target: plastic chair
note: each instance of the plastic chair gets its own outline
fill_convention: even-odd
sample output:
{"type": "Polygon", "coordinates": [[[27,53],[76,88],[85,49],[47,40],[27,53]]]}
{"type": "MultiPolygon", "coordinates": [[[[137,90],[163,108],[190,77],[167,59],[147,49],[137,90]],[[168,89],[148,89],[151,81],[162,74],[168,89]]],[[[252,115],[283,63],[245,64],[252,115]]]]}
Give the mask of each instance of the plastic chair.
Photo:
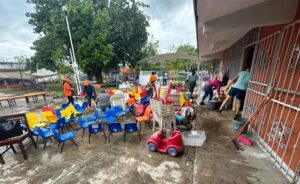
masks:
{"type": "Polygon", "coordinates": [[[50,139],[52,143],[52,138],[50,137],[54,136],[53,131],[50,129],[46,130],[46,131],[42,129],[39,127],[35,127],[36,132],[38,132],[38,133],[43,139],[44,149],[43,147],[44,151],[48,140],[49,139],[50,139]]]}
{"type": "Polygon", "coordinates": [[[51,129],[62,129],[63,127],[66,123],[65,122],[65,118],[63,117],[64,118],[59,118],[55,124],[52,124],[48,127],[51,129]]]}
{"type": "Polygon", "coordinates": [[[141,140],[140,132],[137,126],[137,123],[128,123],[124,125],[124,137],[123,141],[125,142],[127,133],[133,133],[137,132],[139,137],[139,140],[141,140]]]}
{"type": "Polygon", "coordinates": [[[118,117],[120,117],[126,115],[126,114],[122,109],[121,107],[117,105],[118,106],[114,106],[113,109],[115,110],[117,118],[118,117]]]}
{"type": "Polygon", "coordinates": [[[66,103],[64,104],[62,104],[61,107],[62,108],[64,109],[70,105],[66,103]]]}
{"type": "Polygon", "coordinates": [[[152,117],[152,110],[149,104],[146,108],[144,115],[139,117],[136,117],[136,122],[140,123],[139,124],[139,129],[141,132],[141,123],[143,122],[147,122],[150,128],[151,128],[150,125],[150,121],[152,117]]]}
{"type": "Polygon", "coordinates": [[[81,114],[81,113],[77,111],[73,105],[68,105],[70,106],[66,107],[66,111],[70,114],[72,114],[72,113],[76,116],[81,114]]]}
{"type": "Polygon", "coordinates": [[[116,117],[116,113],[115,110],[111,109],[113,110],[109,110],[109,109],[105,111],[105,118],[103,119],[103,123],[111,123],[115,122],[117,115],[116,117]]]}
{"type": "Polygon", "coordinates": [[[58,119],[62,118],[61,111],[62,110],[64,109],[60,108],[59,109],[55,109],[55,114],[58,119]]]}
{"type": "Polygon", "coordinates": [[[81,106],[78,104],[74,104],[74,108],[77,109],[75,110],[81,113],[83,113],[86,109],[88,107],[88,103],[87,102],[83,102],[82,106],[81,106]]]}
{"type": "Polygon", "coordinates": [[[97,109],[96,109],[93,114],[92,116],[85,117],[81,118],[85,121],[96,121],[100,116],[97,109]]]}
{"type": "Polygon", "coordinates": [[[65,122],[68,126],[69,125],[73,122],[74,122],[74,114],[72,113],[70,117],[71,118],[65,118],[65,122]]]}
{"type": "Polygon", "coordinates": [[[103,134],[106,141],[106,137],[105,132],[102,125],[98,123],[94,123],[96,124],[91,124],[88,126],[89,130],[89,142],[90,144],[90,139],[92,134],[100,133],[103,132],[103,134]]]}
{"type": "Polygon", "coordinates": [[[108,126],[109,136],[108,134],[109,144],[110,142],[110,135],[112,135],[114,133],[123,132],[123,131],[122,127],[120,123],[112,123],[108,124],[108,126]]]}
{"type": "Polygon", "coordinates": [[[89,125],[96,124],[98,123],[95,121],[85,121],[85,120],[81,118],[77,118],[77,122],[82,130],[82,139],[84,137],[85,129],[89,127],[89,125]]]}
{"type": "Polygon", "coordinates": [[[42,113],[42,118],[44,122],[52,124],[57,122],[58,119],[55,114],[54,115],[52,111],[45,111],[43,112],[42,110],[41,115],[42,113]]]}
{"type": "Polygon", "coordinates": [[[53,107],[45,106],[41,108],[42,112],[47,111],[52,111],[53,114],[55,114],[55,109],[53,107]]]}
{"type": "Polygon", "coordinates": [[[62,153],[64,146],[65,142],[70,140],[72,143],[78,147],[78,145],[75,141],[74,138],[76,138],[76,136],[75,132],[72,131],[62,134],[61,135],[58,129],[54,129],[53,132],[54,136],[55,136],[59,143],[58,145],[59,147],[61,143],[63,143],[61,149],[60,153],[62,153]]]}
{"type": "Polygon", "coordinates": [[[42,123],[42,122],[39,117],[36,113],[27,113],[26,116],[26,120],[27,118],[28,125],[30,129],[34,129],[34,127],[45,127],[46,125],[46,123],[42,123]]]}

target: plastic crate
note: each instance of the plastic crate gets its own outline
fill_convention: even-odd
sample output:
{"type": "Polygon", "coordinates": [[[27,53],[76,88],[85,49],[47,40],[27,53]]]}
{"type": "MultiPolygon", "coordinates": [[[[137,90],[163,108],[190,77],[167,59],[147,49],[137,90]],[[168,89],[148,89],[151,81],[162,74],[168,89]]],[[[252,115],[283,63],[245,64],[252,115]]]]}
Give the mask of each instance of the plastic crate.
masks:
{"type": "Polygon", "coordinates": [[[182,132],[182,136],[183,142],[185,146],[200,146],[198,147],[202,146],[206,138],[205,132],[203,131],[185,131],[187,132],[182,132]]]}

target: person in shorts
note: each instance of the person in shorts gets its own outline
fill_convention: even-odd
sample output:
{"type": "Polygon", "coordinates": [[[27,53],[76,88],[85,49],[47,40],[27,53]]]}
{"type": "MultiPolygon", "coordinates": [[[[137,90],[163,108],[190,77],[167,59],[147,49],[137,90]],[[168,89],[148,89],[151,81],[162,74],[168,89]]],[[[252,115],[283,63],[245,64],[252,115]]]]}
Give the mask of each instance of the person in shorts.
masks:
{"type": "MultiPolygon", "coordinates": [[[[236,81],[233,85],[229,91],[227,96],[220,107],[219,112],[222,112],[223,109],[228,102],[234,97],[236,98],[235,109],[235,117],[238,117],[239,115],[241,104],[244,101],[248,84],[248,83],[250,79],[250,74],[249,69],[248,67],[245,71],[241,71],[237,76],[235,76],[231,83],[232,83],[235,81],[236,81]]],[[[231,84],[227,85],[230,86],[231,84]]],[[[225,90],[227,90],[226,88],[225,90]]]]}

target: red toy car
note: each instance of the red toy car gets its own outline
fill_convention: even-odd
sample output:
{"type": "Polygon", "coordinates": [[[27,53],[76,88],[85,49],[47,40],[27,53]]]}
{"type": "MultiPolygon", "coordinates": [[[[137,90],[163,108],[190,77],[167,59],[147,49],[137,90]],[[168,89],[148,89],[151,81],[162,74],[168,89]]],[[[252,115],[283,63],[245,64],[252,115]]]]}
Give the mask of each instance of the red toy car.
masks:
{"type": "Polygon", "coordinates": [[[169,155],[174,157],[183,152],[183,146],[182,135],[180,131],[175,130],[171,133],[171,137],[165,138],[164,138],[162,134],[162,129],[151,136],[149,140],[147,142],[148,148],[149,150],[154,152],[156,151],[164,153],[168,153],[169,155]]]}

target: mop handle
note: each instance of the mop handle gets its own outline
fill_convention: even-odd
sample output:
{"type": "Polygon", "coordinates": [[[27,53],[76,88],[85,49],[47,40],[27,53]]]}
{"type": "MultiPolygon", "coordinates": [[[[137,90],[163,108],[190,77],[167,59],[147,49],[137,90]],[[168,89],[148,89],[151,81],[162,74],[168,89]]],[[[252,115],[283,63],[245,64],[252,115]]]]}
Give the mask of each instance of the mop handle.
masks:
{"type": "Polygon", "coordinates": [[[255,117],[260,111],[274,96],[275,95],[270,95],[272,96],[267,96],[261,103],[258,107],[253,114],[241,128],[231,137],[229,141],[226,142],[225,146],[228,146],[232,141],[236,140],[245,128],[246,127],[251,123],[251,120],[255,118],[255,117]]]}

